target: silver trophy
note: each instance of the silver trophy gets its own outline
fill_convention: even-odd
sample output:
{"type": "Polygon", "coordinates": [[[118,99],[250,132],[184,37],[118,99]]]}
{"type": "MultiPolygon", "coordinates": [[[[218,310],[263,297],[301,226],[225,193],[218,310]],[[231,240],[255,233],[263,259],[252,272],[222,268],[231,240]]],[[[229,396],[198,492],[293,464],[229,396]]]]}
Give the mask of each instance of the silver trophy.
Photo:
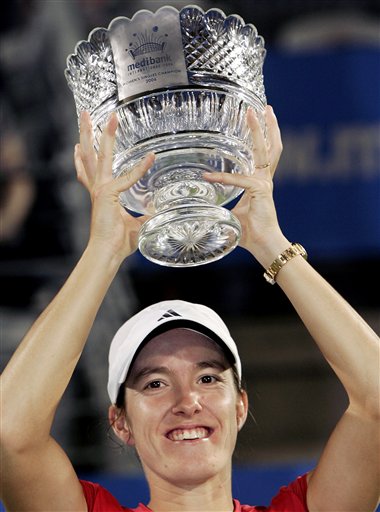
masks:
{"type": "Polygon", "coordinates": [[[265,55],[264,42],[255,27],[236,15],[227,16],[219,9],[204,10],[192,5],[179,10],[167,5],[154,13],[146,10],[138,11],[132,18],[120,17],[113,20],[107,28],[94,29],[87,40],[77,43],[74,54],[68,57],[65,75],[74,96],[78,115],[85,110],[90,113],[94,129],[95,147],[98,151],[100,137],[110,113],[117,112],[119,124],[116,136],[113,169],[114,178],[126,173],[150,151],[156,154],[155,164],[139,182],[120,196],[121,204],[130,211],[151,216],[143,225],[139,234],[139,249],[146,258],[161,265],[181,267],[201,265],[220,259],[235,248],[241,235],[241,227],[237,218],[225,206],[243,192],[240,188],[207,182],[202,178],[204,171],[251,174],[253,160],[251,135],[246,124],[247,109],[253,106],[264,129],[264,113],[266,102],[262,71],[265,55]]]}

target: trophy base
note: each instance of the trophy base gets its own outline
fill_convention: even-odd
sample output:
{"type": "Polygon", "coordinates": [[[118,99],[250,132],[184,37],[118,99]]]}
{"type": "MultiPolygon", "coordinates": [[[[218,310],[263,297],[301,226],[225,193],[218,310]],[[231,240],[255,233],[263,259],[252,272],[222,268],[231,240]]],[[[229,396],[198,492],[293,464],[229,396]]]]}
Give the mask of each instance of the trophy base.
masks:
{"type": "Polygon", "coordinates": [[[237,218],[228,210],[222,207],[210,205],[192,205],[179,206],[160,212],[143,224],[139,234],[139,250],[147,259],[157,264],[170,267],[192,267],[206,264],[222,258],[233,250],[238,244],[241,234],[241,225],[237,218]]]}

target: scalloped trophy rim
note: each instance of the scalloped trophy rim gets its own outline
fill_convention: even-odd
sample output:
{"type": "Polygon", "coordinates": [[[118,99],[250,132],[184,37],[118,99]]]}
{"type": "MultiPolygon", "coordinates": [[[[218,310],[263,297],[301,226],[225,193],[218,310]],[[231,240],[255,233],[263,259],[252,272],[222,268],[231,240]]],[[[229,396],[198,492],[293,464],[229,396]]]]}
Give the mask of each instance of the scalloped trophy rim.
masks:
{"type": "Polygon", "coordinates": [[[65,77],[71,69],[70,63],[76,57],[82,48],[91,45],[96,46],[97,43],[96,38],[100,33],[108,33],[113,25],[125,20],[126,21],[133,21],[135,18],[145,14],[151,15],[160,11],[169,9],[179,14],[181,20],[184,13],[190,9],[197,11],[204,17],[212,13],[218,13],[221,17],[220,19],[225,25],[227,21],[237,20],[241,25],[241,29],[252,30],[252,34],[256,41],[256,47],[261,47],[265,53],[265,41],[263,37],[259,35],[256,27],[251,23],[245,23],[245,20],[239,14],[234,14],[226,15],[222,9],[218,8],[211,8],[206,11],[199,6],[192,4],[190,4],[179,10],[173,6],[168,5],[160,7],[157,11],[151,11],[147,9],[142,9],[134,13],[135,14],[131,18],[124,16],[119,16],[111,20],[107,28],[103,27],[94,27],[89,33],[87,40],[84,39],[77,42],[74,48],[74,52],[68,55],[66,62],[65,77]]]}

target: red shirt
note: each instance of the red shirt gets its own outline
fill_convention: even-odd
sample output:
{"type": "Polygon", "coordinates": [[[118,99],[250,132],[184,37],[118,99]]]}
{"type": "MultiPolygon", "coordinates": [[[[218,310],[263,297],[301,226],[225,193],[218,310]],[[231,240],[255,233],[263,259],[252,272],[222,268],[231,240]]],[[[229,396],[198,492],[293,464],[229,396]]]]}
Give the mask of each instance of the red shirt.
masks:
{"type": "MultiPolygon", "coordinates": [[[[306,501],[306,496],[307,486],[306,475],[303,475],[287,486],[281,487],[279,492],[272,500],[269,506],[256,506],[240,504],[239,500],[234,500],[234,512],[308,512],[306,501]]],[[[130,508],[122,506],[111,493],[98,484],[86,481],[81,481],[88,508],[88,512],[153,512],[148,507],[140,503],[137,508],[130,508]]]]}

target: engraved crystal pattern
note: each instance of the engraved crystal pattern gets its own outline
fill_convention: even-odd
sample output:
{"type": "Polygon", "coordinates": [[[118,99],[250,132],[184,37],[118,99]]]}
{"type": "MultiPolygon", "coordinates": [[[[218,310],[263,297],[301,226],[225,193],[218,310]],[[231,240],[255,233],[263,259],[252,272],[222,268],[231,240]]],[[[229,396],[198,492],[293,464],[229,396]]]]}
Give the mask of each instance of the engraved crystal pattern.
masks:
{"type": "MultiPolygon", "coordinates": [[[[119,124],[115,143],[113,173],[115,178],[129,171],[149,150],[156,153],[156,162],[139,182],[120,196],[121,203],[130,211],[153,216],[142,227],[139,238],[139,247],[142,254],[152,261],[166,266],[190,266],[204,264],[223,257],[236,247],[241,233],[240,224],[233,214],[224,206],[243,192],[239,188],[209,183],[202,179],[203,171],[250,174],[253,160],[251,136],[246,125],[246,111],[252,105],[264,127],[263,113],[266,102],[262,70],[265,56],[264,42],[253,25],[247,24],[238,15],[226,16],[220,9],[212,9],[206,12],[195,6],[188,6],[179,11],[171,7],[160,9],[156,14],[164,17],[166,12],[177,11],[188,84],[160,87],[155,85],[132,97],[120,99],[114,52],[110,37],[111,23],[108,29],[98,28],[90,33],[88,41],[81,41],[67,61],[66,78],[73,93],[78,115],[85,110],[90,113],[94,129],[95,147],[98,151],[100,136],[110,112],[117,112],[119,124]]],[[[129,52],[135,57],[165,50],[165,40],[149,40],[129,52]]],[[[146,15],[146,27],[150,27],[153,14],[148,11],[139,11],[129,22],[146,15]]]]}

